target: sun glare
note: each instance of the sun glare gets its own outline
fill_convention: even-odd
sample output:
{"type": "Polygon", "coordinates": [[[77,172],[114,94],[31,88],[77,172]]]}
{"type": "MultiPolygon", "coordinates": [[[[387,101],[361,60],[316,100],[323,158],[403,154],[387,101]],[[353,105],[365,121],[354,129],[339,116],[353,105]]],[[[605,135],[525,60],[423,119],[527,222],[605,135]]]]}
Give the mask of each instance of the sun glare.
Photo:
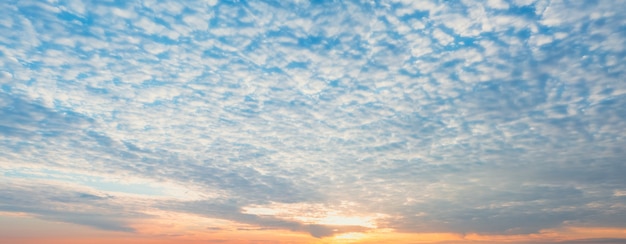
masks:
{"type": "Polygon", "coordinates": [[[349,232],[347,233],[339,234],[333,237],[334,241],[341,243],[347,243],[357,241],[363,239],[367,236],[365,233],[353,232],[349,232]]]}
{"type": "Polygon", "coordinates": [[[317,222],[319,224],[328,225],[332,225],[355,226],[361,226],[369,228],[376,228],[376,226],[374,222],[371,218],[363,217],[351,217],[334,215],[330,215],[321,219],[317,222]]]}

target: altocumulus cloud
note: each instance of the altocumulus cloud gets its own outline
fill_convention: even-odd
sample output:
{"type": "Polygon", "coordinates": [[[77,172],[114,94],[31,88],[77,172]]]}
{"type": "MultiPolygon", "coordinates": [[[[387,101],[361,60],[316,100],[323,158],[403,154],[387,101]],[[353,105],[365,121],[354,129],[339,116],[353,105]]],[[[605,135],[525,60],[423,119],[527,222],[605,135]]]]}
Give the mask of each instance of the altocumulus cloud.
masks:
{"type": "MultiPolygon", "coordinates": [[[[548,1],[536,0],[490,1],[193,1],[6,1],[0,3],[0,117],[0,211],[29,213],[39,218],[81,224],[108,230],[132,232],[133,221],[159,218],[150,212],[171,211],[269,228],[308,232],[317,237],[376,228],[415,233],[436,232],[500,234],[525,234],[569,226],[599,226],[626,229],[626,133],[626,1],[548,1]]],[[[617,239],[594,239],[608,243],[624,243],[617,239]]]]}

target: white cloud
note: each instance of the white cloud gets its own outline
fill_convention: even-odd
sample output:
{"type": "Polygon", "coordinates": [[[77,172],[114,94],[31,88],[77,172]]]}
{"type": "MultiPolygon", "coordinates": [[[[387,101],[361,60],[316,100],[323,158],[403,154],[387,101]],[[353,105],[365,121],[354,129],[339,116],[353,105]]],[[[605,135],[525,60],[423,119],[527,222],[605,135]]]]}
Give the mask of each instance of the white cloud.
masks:
{"type": "Polygon", "coordinates": [[[508,9],[509,7],[508,3],[503,0],[488,0],[487,3],[488,6],[495,9],[508,9]]]}
{"type": "Polygon", "coordinates": [[[82,1],[76,0],[71,0],[70,2],[69,0],[68,6],[71,11],[76,13],[80,15],[84,15],[86,11],[86,9],[85,5],[82,1]]]}
{"type": "Polygon", "coordinates": [[[454,41],[454,38],[441,30],[442,29],[435,29],[433,32],[433,36],[438,40],[441,45],[447,45],[454,41]]]}
{"type": "Polygon", "coordinates": [[[536,35],[530,40],[533,45],[535,45],[540,46],[551,43],[553,42],[553,38],[552,36],[542,35],[536,35]]]}

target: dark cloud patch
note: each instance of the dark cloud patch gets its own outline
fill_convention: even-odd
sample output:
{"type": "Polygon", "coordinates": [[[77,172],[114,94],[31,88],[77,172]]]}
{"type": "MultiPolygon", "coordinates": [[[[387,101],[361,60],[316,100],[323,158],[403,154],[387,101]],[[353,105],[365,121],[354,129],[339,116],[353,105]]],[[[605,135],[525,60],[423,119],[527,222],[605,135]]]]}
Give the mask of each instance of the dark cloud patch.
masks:
{"type": "Polygon", "coordinates": [[[0,126],[0,132],[6,136],[25,138],[31,138],[35,136],[49,137],[53,138],[67,133],[76,132],[76,130],[86,126],[94,121],[89,118],[76,113],[70,110],[62,111],[53,110],[36,102],[2,92],[0,92],[0,126]]]}
{"type": "Polygon", "coordinates": [[[89,226],[104,230],[126,232],[134,232],[134,229],[129,226],[130,219],[144,219],[150,216],[136,211],[129,211],[127,206],[122,206],[115,202],[109,197],[98,196],[90,193],[78,192],[53,185],[43,184],[40,182],[22,182],[18,184],[15,183],[0,190],[0,210],[11,212],[23,212],[31,214],[41,219],[71,223],[89,226]]]}
{"type": "Polygon", "coordinates": [[[557,243],[570,244],[585,243],[604,244],[622,244],[626,243],[626,239],[614,238],[597,238],[593,239],[585,239],[566,241],[559,242],[557,243]]]}
{"type": "Polygon", "coordinates": [[[262,228],[280,229],[303,232],[307,232],[314,237],[319,238],[347,232],[360,232],[369,228],[358,226],[334,226],[314,224],[309,224],[301,223],[296,221],[281,219],[271,216],[261,216],[242,212],[241,206],[235,201],[218,202],[204,201],[196,201],[194,202],[173,202],[162,205],[163,208],[178,211],[187,212],[213,218],[227,219],[233,221],[258,226],[262,228]]]}

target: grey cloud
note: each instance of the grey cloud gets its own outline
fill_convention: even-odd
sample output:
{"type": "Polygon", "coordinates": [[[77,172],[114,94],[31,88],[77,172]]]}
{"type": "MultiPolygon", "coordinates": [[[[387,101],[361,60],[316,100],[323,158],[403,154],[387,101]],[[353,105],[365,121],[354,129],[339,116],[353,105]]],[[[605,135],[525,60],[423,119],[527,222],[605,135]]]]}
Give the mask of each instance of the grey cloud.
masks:
{"type": "Polygon", "coordinates": [[[64,111],[54,110],[32,101],[27,100],[21,97],[4,93],[0,93],[0,104],[2,104],[2,108],[0,111],[0,124],[3,128],[0,132],[8,136],[24,137],[29,138],[37,136],[52,137],[64,134],[70,131],[78,129],[88,126],[93,121],[87,117],[74,112],[70,110],[64,111]]]}
{"type": "Polygon", "coordinates": [[[584,243],[588,243],[607,244],[621,244],[626,243],[626,239],[622,239],[616,238],[613,239],[609,238],[597,238],[595,239],[582,239],[578,240],[566,241],[558,242],[561,243],[567,244],[584,243]]]}
{"type": "Polygon", "coordinates": [[[136,232],[133,228],[128,226],[128,223],[123,219],[118,219],[107,216],[96,214],[78,214],[70,212],[49,213],[45,212],[39,212],[30,210],[29,212],[39,215],[41,219],[71,223],[88,226],[94,227],[99,229],[111,231],[126,232],[136,232]]]}
{"type": "Polygon", "coordinates": [[[306,224],[291,220],[280,219],[272,216],[260,216],[252,214],[242,213],[240,203],[233,200],[228,200],[219,202],[209,201],[179,202],[169,202],[162,205],[163,208],[177,211],[183,211],[213,218],[227,219],[232,221],[264,227],[283,229],[294,231],[306,232],[310,233],[313,237],[319,238],[347,232],[362,231],[368,229],[360,226],[331,226],[315,224],[306,224]]]}
{"type": "Polygon", "coordinates": [[[35,181],[36,182],[23,182],[19,183],[15,182],[6,186],[0,190],[0,210],[12,212],[23,212],[31,214],[42,219],[85,225],[104,230],[127,232],[134,232],[134,229],[129,226],[129,222],[134,219],[142,219],[149,218],[148,215],[135,211],[129,211],[129,206],[123,206],[115,203],[113,198],[106,196],[100,196],[88,193],[81,192],[77,192],[73,189],[68,189],[35,181]]]}

